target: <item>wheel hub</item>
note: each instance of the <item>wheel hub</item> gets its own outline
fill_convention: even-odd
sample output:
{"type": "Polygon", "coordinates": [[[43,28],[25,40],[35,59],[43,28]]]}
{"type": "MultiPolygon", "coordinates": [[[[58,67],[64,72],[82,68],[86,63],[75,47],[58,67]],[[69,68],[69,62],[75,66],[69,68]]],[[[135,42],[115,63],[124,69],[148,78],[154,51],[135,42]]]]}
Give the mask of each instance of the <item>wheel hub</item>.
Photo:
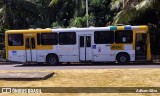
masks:
{"type": "Polygon", "coordinates": [[[127,61],[126,60],[126,58],[127,57],[124,56],[120,57],[120,61],[123,62],[127,61]]]}
{"type": "Polygon", "coordinates": [[[50,63],[52,64],[56,63],[56,59],[53,57],[52,56],[49,60],[50,63]]]}

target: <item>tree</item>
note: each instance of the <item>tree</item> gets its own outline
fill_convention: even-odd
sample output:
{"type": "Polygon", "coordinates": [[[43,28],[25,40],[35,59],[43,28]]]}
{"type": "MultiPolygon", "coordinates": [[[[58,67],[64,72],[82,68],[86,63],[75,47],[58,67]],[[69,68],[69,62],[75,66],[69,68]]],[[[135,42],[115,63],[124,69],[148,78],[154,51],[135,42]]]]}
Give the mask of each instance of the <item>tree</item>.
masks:
{"type": "MultiPolygon", "coordinates": [[[[86,23],[87,17],[84,15],[86,15],[86,11],[85,8],[86,8],[85,4],[85,0],[52,0],[50,4],[50,7],[52,7],[54,11],[56,18],[53,24],[53,25],[58,26],[56,25],[61,25],[63,27],[73,26],[78,27],[86,27],[86,23]]],[[[112,13],[110,10],[109,5],[111,1],[112,0],[89,0],[89,17],[88,15],[89,21],[89,25],[92,26],[105,26],[107,22],[111,21],[113,16],[112,15],[111,17],[112,13]],[[111,16],[110,14],[111,12],[111,16]]]]}
{"type": "Polygon", "coordinates": [[[157,24],[159,20],[160,6],[159,8],[160,1],[156,0],[112,0],[112,5],[111,9],[114,10],[118,11],[117,12],[116,16],[114,18],[114,24],[120,23],[127,24],[140,24],[155,23],[157,24]],[[125,1],[124,6],[122,5],[123,1],[125,1]]]}
{"type": "Polygon", "coordinates": [[[53,22],[53,25],[59,25],[63,27],[67,27],[73,24],[72,21],[75,22],[74,19],[75,18],[80,17],[78,18],[83,17],[84,17],[85,13],[84,0],[52,0],[49,5],[50,9],[51,7],[53,11],[51,12],[53,13],[55,17],[52,18],[55,18],[53,22]]]}
{"type": "Polygon", "coordinates": [[[100,26],[98,27],[106,26],[107,23],[112,21],[113,19],[113,13],[110,9],[109,6],[111,2],[111,0],[90,0],[89,5],[89,10],[90,16],[93,18],[89,21],[92,22],[94,22],[94,26],[100,26]]]}
{"type": "Polygon", "coordinates": [[[40,13],[40,11],[37,5],[34,3],[30,1],[26,0],[1,0],[0,3],[0,26],[2,26],[6,28],[7,29],[22,29],[32,27],[29,25],[39,26],[38,21],[39,19],[40,21],[39,11],[40,13]]]}

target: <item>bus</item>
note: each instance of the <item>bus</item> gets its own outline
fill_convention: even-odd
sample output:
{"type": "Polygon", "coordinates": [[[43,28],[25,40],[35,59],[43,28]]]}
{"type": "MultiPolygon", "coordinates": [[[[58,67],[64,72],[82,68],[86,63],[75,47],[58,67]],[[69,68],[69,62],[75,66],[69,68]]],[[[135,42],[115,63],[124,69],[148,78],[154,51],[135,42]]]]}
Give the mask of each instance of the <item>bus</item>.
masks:
{"type": "Polygon", "coordinates": [[[130,62],[143,61],[151,61],[150,40],[149,32],[148,30],[148,26],[144,25],[137,26],[125,25],[123,26],[115,26],[99,27],[77,28],[72,28],[38,29],[16,30],[7,30],[5,33],[6,59],[9,61],[16,61],[24,63],[26,62],[45,63],[53,65],[57,65],[64,62],[117,62],[121,64],[126,64],[130,62]]]}

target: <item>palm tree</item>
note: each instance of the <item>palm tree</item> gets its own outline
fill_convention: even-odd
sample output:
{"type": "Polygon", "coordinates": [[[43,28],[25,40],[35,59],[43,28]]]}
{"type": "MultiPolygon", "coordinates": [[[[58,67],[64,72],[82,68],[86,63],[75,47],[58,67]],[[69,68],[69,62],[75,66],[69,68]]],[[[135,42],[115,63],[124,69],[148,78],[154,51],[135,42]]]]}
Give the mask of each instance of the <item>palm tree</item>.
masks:
{"type": "Polygon", "coordinates": [[[108,7],[111,1],[112,0],[89,0],[89,15],[88,17],[85,15],[86,13],[85,7],[86,8],[85,4],[85,0],[52,0],[49,6],[53,8],[54,10],[53,14],[54,13],[56,17],[55,22],[52,24],[55,26],[62,25],[67,22],[68,24],[65,25],[72,27],[70,26],[81,27],[85,27],[88,25],[86,24],[87,18],[89,18],[89,25],[92,26],[105,26],[108,20],[109,21],[111,19],[109,7],[108,7]]]}
{"type": "MultiPolygon", "coordinates": [[[[127,24],[131,23],[133,23],[131,24],[136,23],[135,21],[140,21],[136,19],[144,17],[143,18],[145,19],[144,16],[144,15],[148,15],[146,14],[148,13],[152,14],[152,16],[150,15],[151,16],[150,21],[149,20],[145,20],[144,19],[144,24],[145,23],[153,22],[153,18],[157,17],[155,16],[156,17],[152,17],[154,15],[158,15],[160,12],[160,6],[159,8],[160,1],[156,0],[112,0],[111,7],[112,5],[111,9],[113,10],[117,10],[119,11],[115,17],[114,20],[114,24],[121,23],[127,24]],[[122,1],[125,1],[124,8],[122,7],[124,6],[122,6],[124,2],[122,1]],[[145,21],[149,21],[148,22],[145,22],[145,21]]],[[[138,23],[140,23],[140,22],[136,22],[138,23]]],[[[145,18],[147,19],[149,18],[145,18]]]]}
{"type": "Polygon", "coordinates": [[[40,19],[39,14],[40,10],[39,9],[35,3],[31,2],[28,0],[1,0],[0,3],[0,25],[5,27],[7,29],[16,29],[23,28],[27,28],[31,27],[28,25],[35,25],[37,24],[33,24],[39,19],[40,19]]]}
{"type": "MultiPolygon", "coordinates": [[[[56,15],[53,16],[55,16],[54,25],[60,25],[64,27],[66,27],[70,25],[71,23],[74,24],[71,22],[76,22],[76,20],[74,20],[78,17],[79,18],[83,18],[85,14],[85,4],[84,0],[52,0],[49,5],[50,9],[51,7],[53,11],[51,12],[56,15]]],[[[79,20],[78,18],[77,20],[79,20]]]]}
{"type": "Polygon", "coordinates": [[[57,6],[59,4],[63,4],[58,7],[63,11],[64,9],[62,8],[66,8],[69,9],[66,7],[71,6],[73,6],[73,9],[71,10],[72,9],[68,10],[71,11],[73,10],[74,12],[74,16],[78,16],[82,15],[85,7],[84,4],[85,6],[84,2],[85,4],[84,0],[51,0],[50,4],[48,5],[51,7],[57,6]]]}

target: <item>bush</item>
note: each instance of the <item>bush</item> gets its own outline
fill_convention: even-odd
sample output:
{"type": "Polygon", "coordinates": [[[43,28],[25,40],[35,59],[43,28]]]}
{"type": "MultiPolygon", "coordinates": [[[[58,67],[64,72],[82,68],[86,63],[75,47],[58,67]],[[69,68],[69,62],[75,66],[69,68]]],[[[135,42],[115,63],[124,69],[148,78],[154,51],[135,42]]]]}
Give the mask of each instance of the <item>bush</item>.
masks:
{"type": "Polygon", "coordinates": [[[5,48],[2,50],[0,50],[0,58],[1,58],[5,59],[6,57],[5,58],[6,55],[5,48]]]}

